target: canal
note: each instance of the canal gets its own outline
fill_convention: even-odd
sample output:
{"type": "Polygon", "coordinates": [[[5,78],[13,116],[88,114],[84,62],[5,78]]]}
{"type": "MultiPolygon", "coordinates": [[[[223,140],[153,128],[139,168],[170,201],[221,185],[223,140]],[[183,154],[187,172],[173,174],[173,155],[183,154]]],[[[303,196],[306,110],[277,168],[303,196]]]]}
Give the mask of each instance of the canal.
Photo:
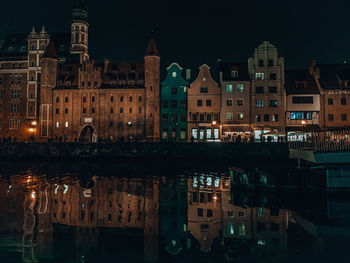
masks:
{"type": "Polygon", "coordinates": [[[328,190],[324,187],[323,172],[310,166],[298,167],[295,162],[288,160],[275,163],[240,161],[208,161],[163,160],[159,162],[147,160],[109,160],[69,160],[21,161],[9,160],[0,162],[0,262],[156,262],[330,262],[350,262],[350,192],[346,189],[328,190]]]}

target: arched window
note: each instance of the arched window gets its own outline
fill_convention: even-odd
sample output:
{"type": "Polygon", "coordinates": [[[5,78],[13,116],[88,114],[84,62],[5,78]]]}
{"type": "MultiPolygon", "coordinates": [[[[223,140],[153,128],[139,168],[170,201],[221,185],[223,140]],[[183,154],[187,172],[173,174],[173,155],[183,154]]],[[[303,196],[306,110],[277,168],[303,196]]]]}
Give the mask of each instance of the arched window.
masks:
{"type": "Polygon", "coordinates": [[[111,95],[110,102],[113,102],[114,101],[114,97],[112,96],[111,95]]]}

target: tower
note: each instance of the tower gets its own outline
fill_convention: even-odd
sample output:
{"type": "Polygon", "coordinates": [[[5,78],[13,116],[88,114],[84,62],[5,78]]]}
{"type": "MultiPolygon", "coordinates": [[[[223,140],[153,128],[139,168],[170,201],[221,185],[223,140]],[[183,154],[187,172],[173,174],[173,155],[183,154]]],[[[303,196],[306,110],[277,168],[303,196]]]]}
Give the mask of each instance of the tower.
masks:
{"type": "Polygon", "coordinates": [[[80,62],[84,61],[89,59],[88,48],[88,30],[89,26],[88,21],[88,16],[87,5],[84,0],[79,0],[74,3],[73,10],[73,14],[71,30],[71,54],[76,54],[80,55],[80,62]]]}
{"type": "Polygon", "coordinates": [[[159,141],[160,135],[160,108],[159,110],[160,104],[160,58],[158,49],[154,38],[151,38],[148,45],[145,56],[145,78],[146,100],[146,136],[148,141],[154,142],[159,141]]]}
{"type": "Polygon", "coordinates": [[[58,61],[56,51],[54,46],[51,41],[50,41],[41,60],[42,72],[41,82],[40,99],[40,136],[46,138],[52,137],[53,127],[52,121],[53,117],[53,89],[56,85],[57,75],[57,69],[58,61]]]}
{"type": "Polygon", "coordinates": [[[38,119],[38,109],[40,93],[40,88],[39,84],[41,72],[41,67],[40,63],[41,59],[50,40],[50,37],[43,26],[40,32],[36,32],[34,26],[31,32],[28,37],[28,59],[27,82],[27,98],[26,117],[29,123],[38,119]]]}

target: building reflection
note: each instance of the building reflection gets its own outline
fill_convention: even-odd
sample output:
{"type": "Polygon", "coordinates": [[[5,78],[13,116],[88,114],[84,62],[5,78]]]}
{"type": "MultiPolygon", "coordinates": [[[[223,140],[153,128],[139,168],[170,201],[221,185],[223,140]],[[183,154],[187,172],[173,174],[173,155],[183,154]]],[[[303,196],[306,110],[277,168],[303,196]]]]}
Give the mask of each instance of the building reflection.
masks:
{"type": "Polygon", "coordinates": [[[156,262],[160,257],[175,256],[180,258],[188,252],[204,253],[209,256],[221,253],[224,261],[233,261],[239,257],[245,257],[248,261],[258,257],[264,262],[284,262],[286,258],[287,234],[290,212],[284,209],[270,209],[265,206],[247,206],[243,198],[232,191],[230,177],[224,174],[208,173],[195,173],[190,176],[125,178],[93,177],[88,180],[82,180],[72,176],[62,176],[58,178],[48,179],[44,176],[35,176],[30,173],[23,175],[11,176],[9,180],[0,180],[0,222],[1,250],[20,252],[23,262],[38,262],[43,259],[50,261],[64,260],[68,259],[73,262],[96,262],[100,259],[108,260],[113,257],[124,258],[130,261],[131,256],[135,261],[156,262]]]}

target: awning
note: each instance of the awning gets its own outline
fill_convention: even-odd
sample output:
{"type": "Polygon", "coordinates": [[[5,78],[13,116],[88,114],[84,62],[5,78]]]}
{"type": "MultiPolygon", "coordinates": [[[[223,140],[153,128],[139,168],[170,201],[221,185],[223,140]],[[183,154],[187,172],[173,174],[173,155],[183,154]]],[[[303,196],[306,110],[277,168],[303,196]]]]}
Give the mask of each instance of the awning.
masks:
{"type": "Polygon", "coordinates": [[[261,135],[265,136],[285,136],[287,135],[283,132],[273,131],[268,132],[261,135]]]}
{"type": "Polygon", "coordinates": [[[294,132],[292,131],[299,132],[307,132],[320,131],[321,129],[319,125],[311,124],[303,126],[287,126],[286,129],[287,132],[294,132]]]}
{"type": "Polygon", "coordinates": [[[223,132],[251,132],[251,127],[249,126],[223,126],[222,129],[223,132]]]}

